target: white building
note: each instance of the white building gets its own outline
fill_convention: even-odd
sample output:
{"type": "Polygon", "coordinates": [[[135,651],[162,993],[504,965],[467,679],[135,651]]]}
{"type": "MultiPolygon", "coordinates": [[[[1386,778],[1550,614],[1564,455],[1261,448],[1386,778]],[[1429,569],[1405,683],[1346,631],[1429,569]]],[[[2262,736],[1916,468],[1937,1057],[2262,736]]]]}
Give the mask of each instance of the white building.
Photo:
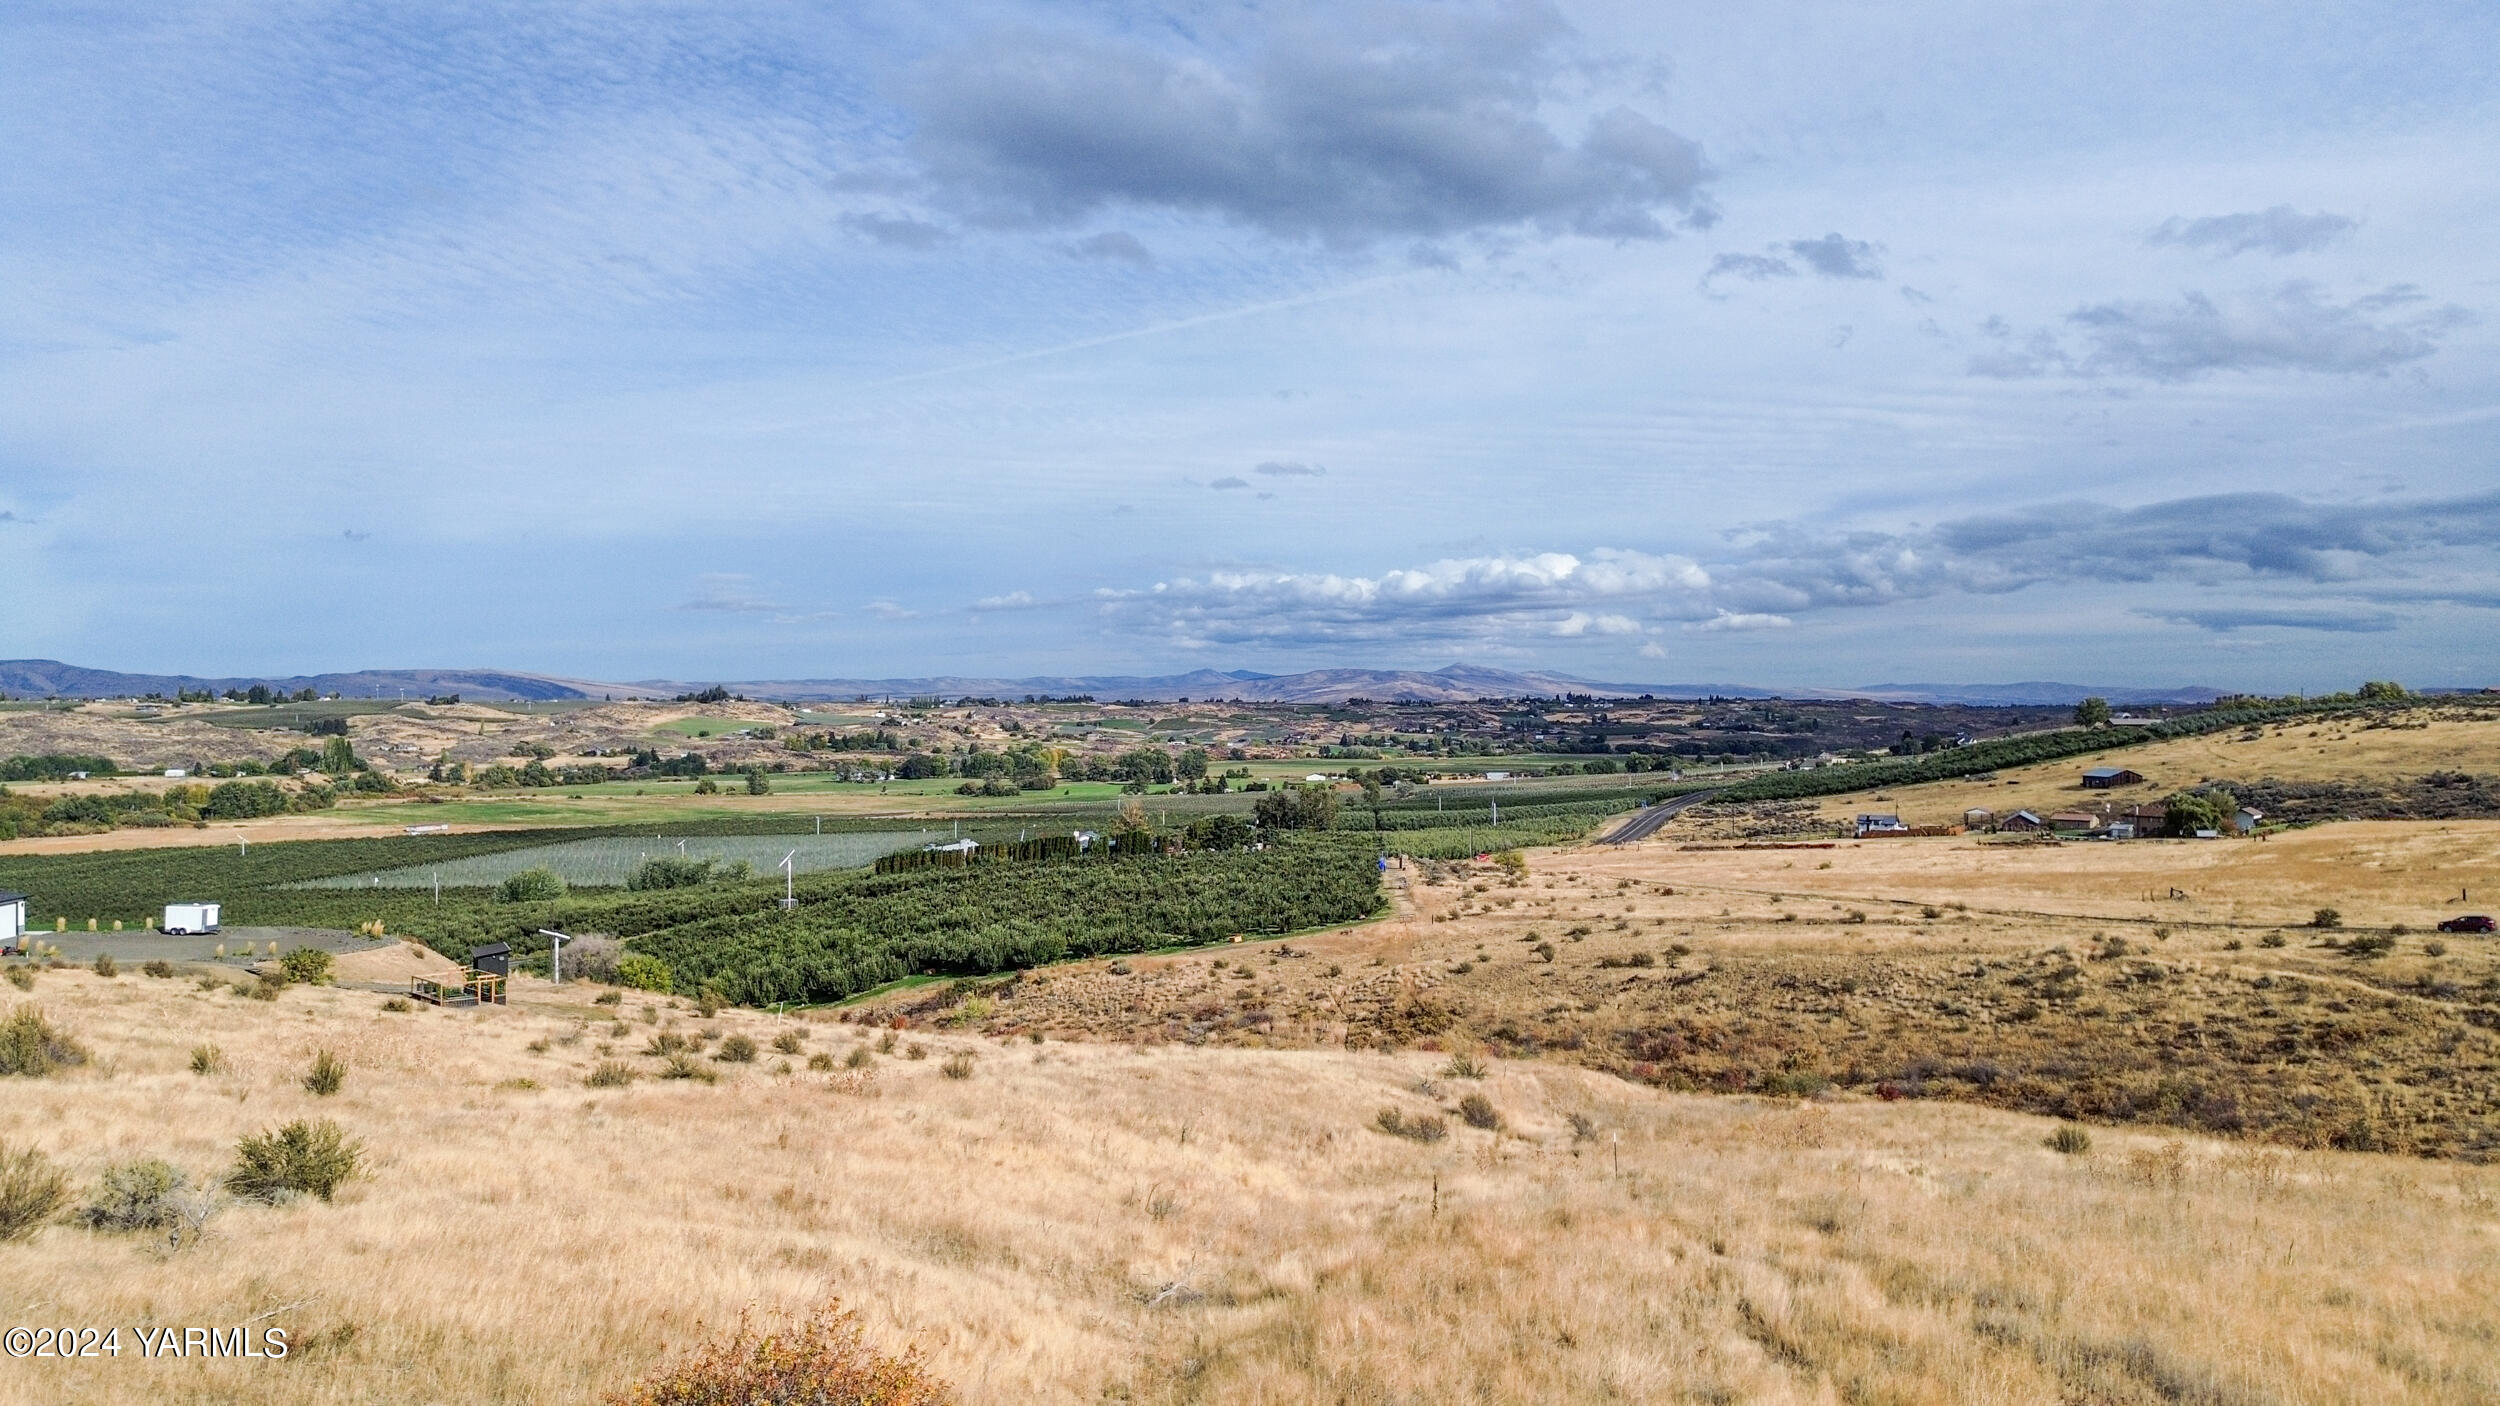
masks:
{"type": "Polygon", "coordinates": [[[25,894],[13,892],[0,892],[0,948],[14,948],[19,945],[26,928],[29,898],[25,894]]]}

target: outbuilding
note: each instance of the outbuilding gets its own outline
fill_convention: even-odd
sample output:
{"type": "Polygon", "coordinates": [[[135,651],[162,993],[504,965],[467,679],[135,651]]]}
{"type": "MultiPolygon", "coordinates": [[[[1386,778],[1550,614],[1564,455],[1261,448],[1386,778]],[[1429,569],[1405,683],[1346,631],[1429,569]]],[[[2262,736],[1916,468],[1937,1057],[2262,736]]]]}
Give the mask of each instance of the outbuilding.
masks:
{"type": "Polygon", "coordinates": [[[2264,821],[2265,815],[2263,811],[2249,807],[2243,807],[2237,810],[2234,819],[2235,829],[2242,834],[2253,833],[2264,821]]]}
{"type": "Polygon", "coordinates": [[[2134,770],[2117,767],[2100,767],[2086,770],[2082,775],[2082,785],[2087,789],[2106,789],[2141,784],[2145,779],[2134,770]]]}
{"type": "Polygon", "coordinates": [[[2049,826],[2056,831],[2076,831],[2087,832],[2093,829],[2098,822],[2098,817],[2088,812],[2068,811],[2053,813],[2048,819],[2049,826]]]}
{"type": "Polygon", "coordinates": [[[26,930],[29,896],[19,892],[0,892],[0,949],[14,949],[18,947],[26,930]]]}
{"type": "Polygon", "coordinates": [[[469,966],[477,972],[509,978],[511,949],[508,944],[498,942],[482,945],[472,950],[469,966]]]}
{"type": "Polygon", "coordinates": [[[1998,830],[2010,832],[2036,832],[2047,828],[2047,822],[2034,813],[2027,810],[2019,810],[1998,823],[1998,830]]]}
{"type": "Polygon", "coordinates": [[[1966,829],[1976,830],[1985,828],[1994,823],[1996,818],[1993,810],[1986,808],[1971,808],[1965,810],[1963,822],[1966,829]]]}

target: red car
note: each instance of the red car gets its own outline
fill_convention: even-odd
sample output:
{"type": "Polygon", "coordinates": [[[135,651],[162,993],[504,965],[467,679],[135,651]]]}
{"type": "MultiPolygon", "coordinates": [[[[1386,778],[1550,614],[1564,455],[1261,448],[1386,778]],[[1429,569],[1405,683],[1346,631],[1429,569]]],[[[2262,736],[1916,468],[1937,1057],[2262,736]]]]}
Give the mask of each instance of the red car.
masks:
{"type": "Polygon", "coordinates": [[[2494,918],[2486,915],[2466,915],[2444,921],[2438,925],[2439,931],[2449,933],[2493,933],[2496,926],[2494,918]]]}

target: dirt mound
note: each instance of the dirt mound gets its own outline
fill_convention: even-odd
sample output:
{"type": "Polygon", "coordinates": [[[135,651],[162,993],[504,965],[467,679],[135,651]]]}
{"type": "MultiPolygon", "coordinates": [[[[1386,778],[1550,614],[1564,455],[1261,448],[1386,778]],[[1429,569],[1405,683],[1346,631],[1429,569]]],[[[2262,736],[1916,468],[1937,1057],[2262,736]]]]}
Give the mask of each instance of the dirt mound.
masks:
{"type": "Polygon", "coordinates": [[[414,978],[456,979],[463,970],[459,965],[421,943],[410,940],[366,951],[341,955],[334,961],[333,978],[336,982],[404,985],[414,978]]]}

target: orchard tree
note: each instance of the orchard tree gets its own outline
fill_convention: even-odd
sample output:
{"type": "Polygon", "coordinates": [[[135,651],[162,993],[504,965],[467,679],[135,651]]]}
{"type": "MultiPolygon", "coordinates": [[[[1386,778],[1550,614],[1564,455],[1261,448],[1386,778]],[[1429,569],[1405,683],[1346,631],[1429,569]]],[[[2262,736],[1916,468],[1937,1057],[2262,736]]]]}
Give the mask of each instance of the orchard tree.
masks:
{"type": "Polygon", "coordinates": [[[333,735],[325,743],[321,755],[320,770],[334,776],[344,775],[358,769],[358,762],[349,739],[342,735],[333,735]]]}

